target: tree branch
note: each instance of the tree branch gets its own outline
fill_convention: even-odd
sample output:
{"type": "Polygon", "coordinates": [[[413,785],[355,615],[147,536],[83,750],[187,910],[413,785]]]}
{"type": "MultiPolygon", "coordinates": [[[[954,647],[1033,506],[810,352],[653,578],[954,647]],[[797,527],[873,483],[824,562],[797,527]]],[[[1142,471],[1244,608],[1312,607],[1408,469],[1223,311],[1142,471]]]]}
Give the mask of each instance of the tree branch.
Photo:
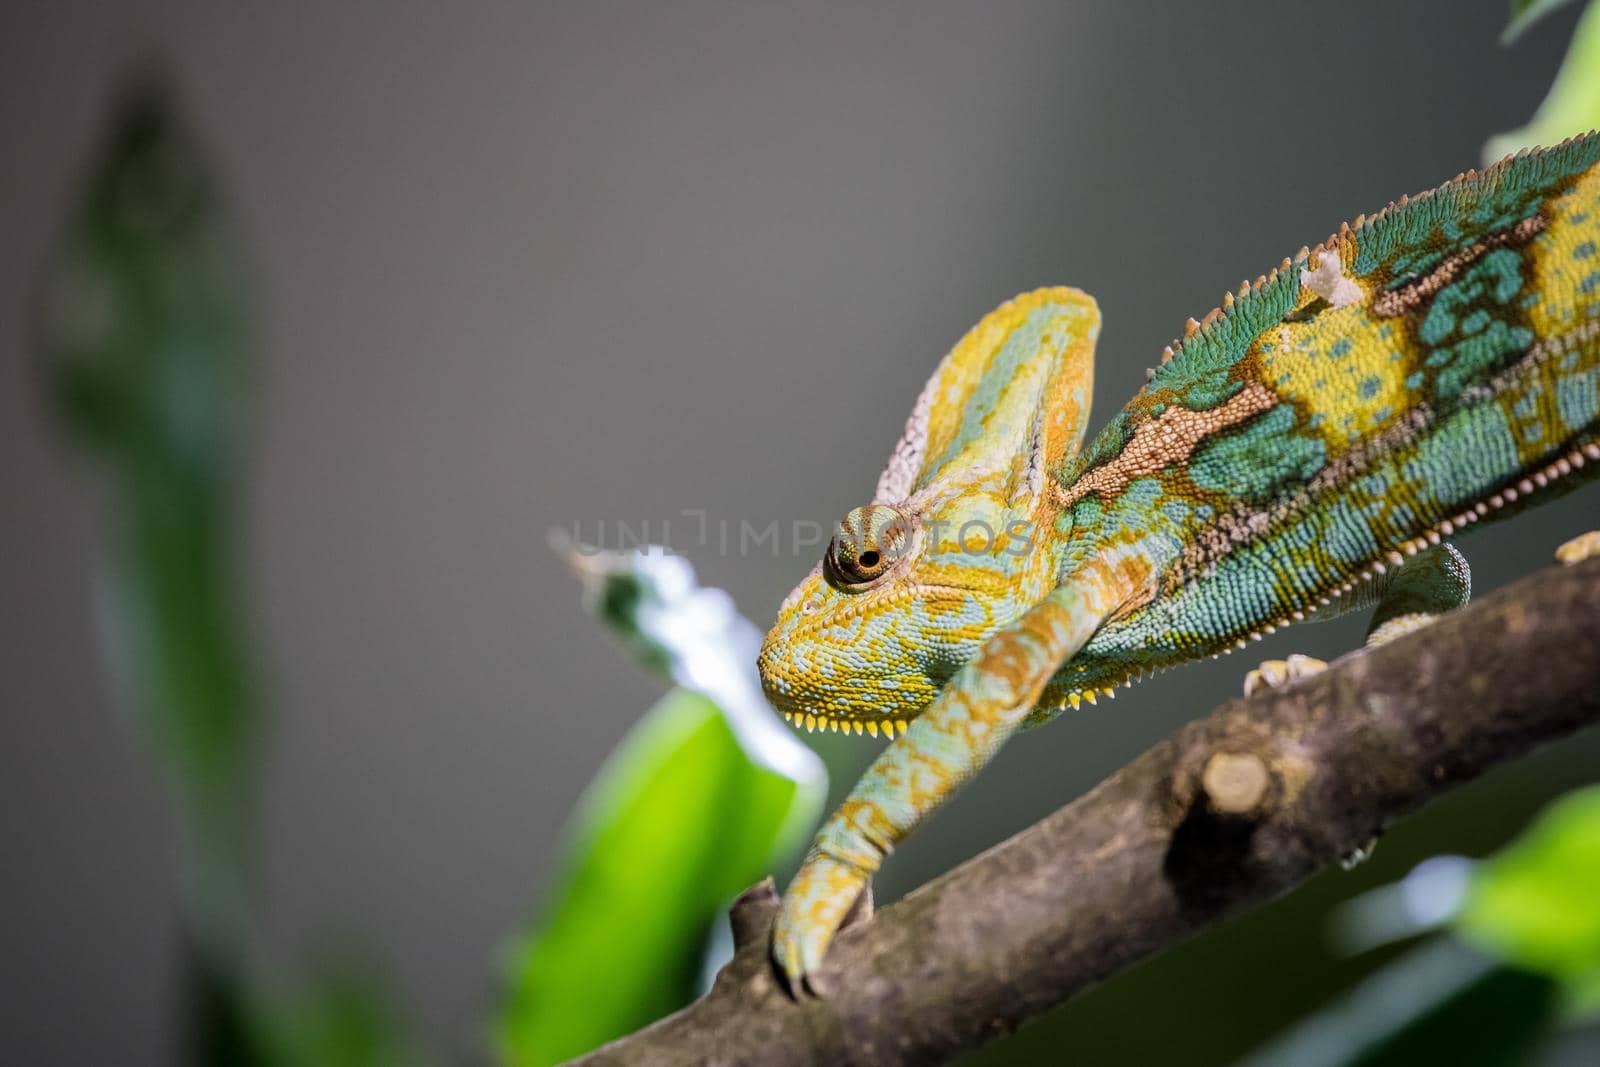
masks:
{"type": "Polygon", "coordinates": [[[740,947],[706,997],[652,1026],[592,1053],[583,1064],[933,1063],[1006,1033],[1091,986],[1233,914],[1277,897],[1371,840],[1395,819],[1501,763],[1600,719],[1600,559],[1571,567],[1547,569],[1393,644],[1343,658],[1328,671],[1290,688],[1230,702],[1160,743],[1070,805],[838,935],[824,969],[828,998],[789,999],[769,964],[767,938],[777,899],[769,881],[742,896],[732,916],[740,947]]]}

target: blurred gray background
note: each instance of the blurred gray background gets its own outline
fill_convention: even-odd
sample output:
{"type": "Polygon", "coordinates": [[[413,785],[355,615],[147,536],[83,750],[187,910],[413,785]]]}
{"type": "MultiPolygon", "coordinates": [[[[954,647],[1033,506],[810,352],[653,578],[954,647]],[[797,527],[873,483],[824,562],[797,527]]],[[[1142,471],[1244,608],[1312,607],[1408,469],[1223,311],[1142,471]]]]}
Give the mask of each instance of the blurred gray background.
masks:
{"type": "MultiPolygon", "coordinates": [[[[591,772],[663,686],[627,661],[577,605],[577,587],[543,545],[548,526],[670,520],[699,507],[715,522],[830,521],[864,500],[926,373],[983,312],[1019,290],[1065,281],[1095,293],[1103,310],[1096,426],[1131,392],[1184,319],[1349,217],[1474,165],[1485,137],[1528,120],[1554,74],[1575,14],[1549,20],[1511,50],[1497,47],[1504,0],[1333,3],[673,4],[119,4],[61,0],[0,10],[0,415],[5,522],[0,527],[0,1059],[26,1064],[164,1063],[178,1042],[175,839],[160,787],[107,682],[94,640],[92,592],[102,547],[95,480],[44,421],[26,330],[29,289],[131,61],[163,56],[227,186],[258,279],[260,413],[249,502],[251,594],[276,717],[262,820],[267,953],[288,962],[330,944],[363,944],[388,965],[437,1049],[476,1057],[495,946],[536,904],[564,819],[591,772]]],[[[1217,1063],[1249,1047],[1370,965],[1329,956],[1322,919],[1330,902],[1397,875],[1431,851],[1485,852],[1548,797],[1592,775],[1600,740],[1588,736],[1486,779],[1389,835],[1376,858],[1111,984],[1015,1040],[1008,1055],[1069,1044],[1084,1063],[1171,1063],[1177,1026],[1183,1062],[1217,1063]]],[[[891,898],[1055,808],[1191,716],[1233,694],[1250,662],[1236,656],[1167,676],[1024,739],[889,863],[879,891],[891,898]]],[[[1463,542],[1481,591],[1545,564],[1557,542],[1600,519],[1594,488],[1463,542]]],[[[724,553],[675,520],[672,541],[763,624],[814,556],[724,553]]],[[[1357,621],[1278,634],[1258,654],[1333,653],[1359,640],[1357,621]]],[[[845,790],[876,745],[828,737],[817,742],[845,790]]]]}

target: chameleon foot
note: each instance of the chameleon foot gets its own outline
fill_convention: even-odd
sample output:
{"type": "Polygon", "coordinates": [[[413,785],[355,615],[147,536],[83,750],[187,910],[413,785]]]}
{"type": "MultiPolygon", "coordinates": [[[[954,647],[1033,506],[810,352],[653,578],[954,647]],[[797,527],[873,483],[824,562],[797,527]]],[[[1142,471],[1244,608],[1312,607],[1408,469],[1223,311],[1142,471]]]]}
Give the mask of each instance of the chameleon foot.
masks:
{"type": "Polygon", "coordinates": [[[869,876],[859,868],[815,850],[807,859],[784,895],[773,933],[773,956],[788,985],[791,995],[798,997],[803,990],[819,996],[825,992],[818,983],[817,972],[836,932],[850,920],[858,899],[868,890],[869,876]]]}
{"type": "Polygon", "coordinates": [[[1564,565],[1572,565],[1600,554],[1600,531],[1590,531],[1565,542],[1556,550],[1555,557],[1558,562],[1564,565]]]}
{"type": "Polygon", "coordinates": [[[1455,547],[1447,543],[1431,547],[1405,560],[1397,570],[1391,569],[1374,587],[1379,599],[1366,636],[1366,647],[1375,647],[1422,629],[1444,614],[1465,605],[1470,597],[1470,567],[1455,547]]]}
{"type": "Polygon", "coordinates": [[[1373,648],[1422,629],[1429,625],[1438,618],[1437,614],[1425,612],[1415,612],[1407,614],[1394,616],[1369,630],[1366,645],[1373,648]]]}
{"type": "Polygon", "coordinates": [[[1301,654],[1291,654],[1286,660],[1264,660],[1258,668],[1252,670],[1246,675],[1243,686],[1244,696],[1249,697],[1264,688],[1279,688],[1298,680],[1319,673],[1327,668],[1327,663],[1323,660],[1301,654]]]}

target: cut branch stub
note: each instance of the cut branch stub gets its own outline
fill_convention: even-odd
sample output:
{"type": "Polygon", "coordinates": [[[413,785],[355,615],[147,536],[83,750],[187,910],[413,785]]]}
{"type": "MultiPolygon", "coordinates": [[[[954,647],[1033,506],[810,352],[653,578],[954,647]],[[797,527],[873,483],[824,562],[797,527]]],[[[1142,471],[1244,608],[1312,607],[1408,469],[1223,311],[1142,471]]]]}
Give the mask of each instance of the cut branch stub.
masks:
{"type": "Polygon", "coordinates": [[[1201,792],[1212,814],[1225,817],[1248,818],[1262,814],[1274,783],[1272,774],[1264,761],[1254,753],[1224,752],[1214,753],[1207,761],[1200,780],[1201,792]]]}

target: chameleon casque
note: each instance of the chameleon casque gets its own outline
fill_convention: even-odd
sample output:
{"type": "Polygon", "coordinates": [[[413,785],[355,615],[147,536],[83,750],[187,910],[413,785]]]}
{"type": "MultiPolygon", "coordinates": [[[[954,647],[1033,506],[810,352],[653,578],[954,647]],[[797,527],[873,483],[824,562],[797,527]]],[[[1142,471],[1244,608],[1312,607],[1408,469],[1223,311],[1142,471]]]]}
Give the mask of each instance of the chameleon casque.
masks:
{"type": "MultiPolygon", "coordinates": [[[[783,603],[758,659],[766,695],[793,723],[894,738],[822,828],[781,904],[772,951],[795,990],[816,972],[836,931],[887,852],[1018,731],[1158,669],[1239,647],[1286,624],[1378,603],[1369,642],[1410,630],[1467,599],[1467,567],[1441,537],[1543,500],[1600,472],[1600,137],[1523,153],[1362,218],[1240,289],[1170,346],[1145,386],[1083,450],[1099,316],[1092,298],[1072,288],[1039,289],[988,314],[940,364],[920,395],[872,499],[842,519],[822,560],[783,603]]],[[[1253,671],[1246,690],[1316,670],[1320,662],[1297,656],[1253,671]]],[[[1562,549],[1572,559],[1597,548],[1593,533],[1562,549]]]]}

